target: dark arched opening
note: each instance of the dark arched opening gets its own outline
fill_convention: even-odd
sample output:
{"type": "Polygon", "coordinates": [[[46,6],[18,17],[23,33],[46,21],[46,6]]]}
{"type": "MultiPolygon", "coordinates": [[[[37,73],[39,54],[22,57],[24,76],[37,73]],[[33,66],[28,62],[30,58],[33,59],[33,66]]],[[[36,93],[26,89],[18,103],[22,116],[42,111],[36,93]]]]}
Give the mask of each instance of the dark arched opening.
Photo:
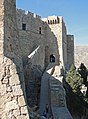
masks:
{"type": "Polygon", "coordinates": [[[55,62],[55,57],[52,53],[50,56],[50,62],[55,62]]]}

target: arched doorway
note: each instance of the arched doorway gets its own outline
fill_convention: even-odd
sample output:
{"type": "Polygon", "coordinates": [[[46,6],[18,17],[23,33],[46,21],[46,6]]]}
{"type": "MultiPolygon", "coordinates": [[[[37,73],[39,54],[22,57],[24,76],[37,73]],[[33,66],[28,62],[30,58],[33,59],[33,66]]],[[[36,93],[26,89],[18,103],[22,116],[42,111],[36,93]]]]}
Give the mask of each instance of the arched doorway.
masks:
{"type": "Polygon", "coordinates": [[[50,62],[53,63],[55,62],[55,57],[52,53],[50,56],[50,62]]]}

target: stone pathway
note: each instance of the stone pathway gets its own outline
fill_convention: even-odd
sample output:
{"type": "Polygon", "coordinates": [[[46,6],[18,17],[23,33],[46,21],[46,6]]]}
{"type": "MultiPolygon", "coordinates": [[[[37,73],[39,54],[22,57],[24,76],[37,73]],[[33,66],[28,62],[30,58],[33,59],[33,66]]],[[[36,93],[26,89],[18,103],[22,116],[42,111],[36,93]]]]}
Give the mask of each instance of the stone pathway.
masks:
{"type": "Polygon", "coordinates": [[[55,68],[56,70],[55,65],[56,64],[50,63],[47,68],[42,77],[41,82],[41,87],[40,102],[40,109],[39,113],[42,117],[44,110],[45,112],[46,107],[46,103],[47,104],[51,105],[49,107],[52,109],[49,109],[48,118],[46,119],[50,119],[49,118],[51,115],[51,111],[54,118],[55,119],[73,119],[66,106],[66,105],[65,101],[66,103],[65,96],[64,91],[65,91],[62,84],[62,76],[61,78],[58,74],[58,68],[59,68],[58,66],[56,71],[55,68]],[[62,87],[62,89],[63,89],[61,94],[64,94],[63,103],[61,102],[62,105],[60,105],[59,98],[61,97],[59,96],[58,96],[60,91],[60,88],[58,87],[62,87]],[[53,91],[55,91],[53,94],[56,95],[52,97],[52,88],[54,86],[55,88],[54,87],[53,91]],[[58,99],[57,101],[55,101],[57,97],[58,97],[58,99]],[[57,90],[57,93],[56,93],[55,89],[57,90]],[[55,76],[59,76],[60,77],[55,77],[55,76]],[[54,99],[54,103],[53,101],[52,99],[54,99]],[[59,88],[58,91],[57,88],[58,88],[59,88]]]}
{"type": "Polygon", "coordinates": [[[51,75],[50,75],[52,72],[54,68],[54,63],[50,63],[47,68],[42,77],[41,82],[41,88],[40,101],[40,113],[39,111],[40,115],[43,115],[43,113],[46,107],[46,104],[49,104],[49,80],[51,75]]]}
{"type": "Polygon", "coordinates": [[[55,119],[73,119],[67,108],[68,107],[53,107],[52,110],[53,115],[55,119]]]}

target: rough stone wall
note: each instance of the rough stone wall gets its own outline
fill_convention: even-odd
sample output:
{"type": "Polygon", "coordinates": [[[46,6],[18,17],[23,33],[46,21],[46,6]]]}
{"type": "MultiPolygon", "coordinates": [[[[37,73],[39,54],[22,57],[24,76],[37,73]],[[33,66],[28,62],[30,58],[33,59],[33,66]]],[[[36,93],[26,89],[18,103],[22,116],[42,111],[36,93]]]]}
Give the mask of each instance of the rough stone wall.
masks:
{"type": "MultiPolygon", "coordinates": [[[[62,66],[65,66],[67,63],[67,41],[66,36],[67,32],[66,34],[66,28],[65,24],[63,20],[63,17],[51,16],[50,16],[46,19],[42,19],[46,22],[47,22],[51,30],[51,33],[52,31],[56,39],[57,44],[57,48],[55,47],[57,50],[59,56],[58,59],[59,59],[58,62],[61,63],[62,66]]],[[[49,41],[52,39],[48,40],[49,41]]]]}
{"type": "MultiPolygon", "coordinates": [[[[58,63],[59,61],[59,53],[58,49],[57,40],[54,34],[46,23],[41,20],[40,17],[36,16],[32,13],[28,12],[26,15],[25,11],[19,10],[17,10],[17,23],[19,34],[20,44],[21,48],[20,53],[22,56],[24,66],[26,83],[27,84],[26,86],[28,91],[27,92],[28,97],[26,98],[32,98],[28,100],[31,100],[32,100],[34,104],[34,100],[32,97],[35,97],[35,93],[36,92],[30,91],[29,90],[29,86],[30,88],[30,90],[32,90],[33,84],[32,86],[30,82],[34,83],[36,79],[35,76],[33,78],[33,75],[36,75],[33,72],[34,66],[40,73],[37,75],[41,75],[41,74],[43,70],[48,64],[50,61],[50,56],[51,54],[55,55],[56,62],[58,63]],[[26,29],[24,30],[22,30],[22,24],[26,24],[26,29]],[[29,92],[33,92],[32,93],[32,96],[34,94],[34,96],[31,97],[29,92]],[[29,72],[28,76],[26,76],[26,72],[29,72]],[[41,26],[41,34],[39,30],[39,29],[41,26]],[[39,48],[35,53],[36,48],[38,48],[39,46],[39,48]],[[33,56],[32,57],[33,52],[35,52],[33,56]],[[28,58],[29,56],[30,58],[28,58]],[[30,56],[31,54],[31,57],[30,56]]],[[[38,84],[39,86],[39,82],[38,80],[41,78],[38,76],[36,76],[40,78],[38,78],[37,77],[38,84]]],[[[37,88],[36,90],[38,90],[37,88]]],[[[31,101],[27,101],[29,102],[31,101]]]]}
{"type": "Polygon", "coordinates": [[[63,18],[62,21],[62,46],[63,58],[63,65],[66,69],[67,61],[67,35],[66,37],[67,33],[66,28],[63,18]]]}
{"type": "Polygon", "coordinates": [[[4,9],[3,2],[5,1],[2,0],[0,6],[0,61],[2,64],[3,58],[3,53],[4,49],[3,48],[3,44],[4,32],[4,26],[3,28],[4,24],[3,20],[4,18],[4,9]]]}
{"type": "Polygon", "coordinates": [[[88,46],[87,45],[85,46],[75,46],[74,51],[75,65],[77,68],[79,67],[81,63],[85,63],[84,64],[88,69],[88,60],[87,62],[88,56],[88,46]]]}
{"type": "Polygon", "coordinates": [[[46,31],[45,38],[45,50],[46,48],[45,53],[45,58],[47,58],[48,65],[50,61],[50,56],[52,53],[55,57],[55,60],[56,64],[59,64],[60,57],[58,48],[58,44],[57,39],[55,35],[51,30],[51,28],[47,25],[46,29],[45,33],[46,31]]]}
{"type": "MultiPolygon", "coordinates": [[[[25,14],[25,11],[19,10],[18,9],[16,13],[16,7],[15,0],[1,0],[0,3],[0,70],[0,98],[0,102],[4,102],[0,105],[0,118],[5,119],[15,118],[19,119],[21,118],[25,119],[27,116],[26,96],[25,89],[25,84],[26,82],[26,91],[28,91],[28,97],[30,97],[30,93],[29,92],[35,88],[35,91],[38,91],[38,84],[36,88],[32,87],[38,82],[39,85],[42,72],[49,63],[50,61],[50,56],[52,53],[55,57],[55,61],[57,65],[58,64],[64,65],[64,61],[66,64],[66,45],[64,45],[63,41],[65,41],[66,37],[66,31],[65,26],[61,25],[63,24],[63,18],[54,16],[55,17],[48,17],[47,22],[47,23],[41,20],[39,16],[29,12],[25,14]],[[22,25],[25,26],[25,30],[23,30],[22,25]],[[35,51],[38,46],[40,48],[36,51],[35,51]],[[48,20],[50,20],[50,23],[48,23],[48,20]],[[23,73],[23,69],[24,67],[24,71],[23,73]],[[30,86],[30,90],[28,90],[29,88],[30,86]],[[30,58],[27,57],[29,56],[30,58]],[[25,81],[24,80],[25,77],[25,81]]],[[[38,92],[33,92],[35,93],[31,96],[33,97],[34,95],[36,96],[38,92]]],[[[30,98],[29,101],[30,103],[30,98]]]]}
{"type": "Polygon", "coordinates": [[[38,106],[39,102],[40,85],[42,72],[43,71],[45,66],[44,67],[45,63],[45,47],[44,47],[45,45],[44,32],[43,28],[44,24],[41,20],[39,16],[29,12],[28,13],[24,13],[26,12],[22,10],[17,10],[17,23],[19,34],[20,43],[21,47],[20,53],[22,57],[24,69],[25,82],[26,86],[27,100],[28,104],[30,107],[34,107],[35,105],[38,106]],[[22,24],[26,24],[26,28],[24,31],[22,28],[22,24]],[[41,29],[41,34],[40,31],[40,27],[41,29]]]}
{"type": "MultiPolygon", "coordinates": [[[[55,49],[53,48],[54,50],[57,49],[58,55],[60,56],[58,57],[59,60],[58,60],[58,63],[59,63],[59,61],[62,61],[62,42],[61,39],[62,39],[62,24],[61,24],[61,19],[62,19],[62,17],[57,17],[57,16],[48,16],[48,18],[43,20],[47,22],[51,31],[54,34],[54,37],[55,37],[54,39],[56,39],[56,42],[57,42],[57,47],[55,47],[55,49]],[[58,18],[58,19],[57,18],[58,18]]],[[[50,42],[51,39],[50,35],[48,39],[48,42],[50,42],[51,43],[52,41],[50,42]]],[[[49,32],[48,32],[48,35],[49,35],[49,32]]],[[[55,40],[54,41],[55,42],[55,40]]],[[[53,39],[53,38],[52,38],[53,39]]],[[[54,44],[55,44],[55,43],[54,44]]]]}
{"type": "Polygon", "coordinates": [[[73,63],[74,65],[74,36],[72,35],[67,35],[67,62],[68,60],[67,65],[67,69],[69,69],[70,68],[73,63]]]}
{"type": "MultiPolygon", "coordinates": [[[[17,11],[17,23],[19,34],[20,44],[21,48],[20,53],[22,57],[23,61],[24,68],[26,71],[25,67],[29,67],[27,73],[28,71],[31,72],[32,72],[34,66],[39,67],[43,70],[49,64],[50,60],[50,56],[53,54],[55,57],[55,62],[61,66],[66,66],[67,62],[67,46],[66,31],[66,27],[62,17],[52,16],[48,16],[50,17],[41,20],[41,19],[38,15],[32,14],[34,13],[28,12],[27,13],[23,10],[19,9],[17,11]],[[27,57],[30,56],[34,52],[37,47],[39,47],[38,51],[30,58],[27,57]],[[22,28],[22,24],[24,24],[26,25],[26,29],[24,31],[22,28]],[[41,29],[41,33],[40,31],[41,29]],[[29,62],[31,63],[28,63],[29,62]]],[[[32,79],[31,76],[30,72],[30,77],[28,74],[28,78],[26,77],[27,82],[29,81],[30,83],[30,78],[32,82],[36,78],[32,79]]],[[[29,84],[28,82],[26,88],[27,87],[31,87],[28,84],[29,84]]],[[[29,90],[28,92],[30,92],[29,90]]],[[[28,97],[30,97],[29,95],[28,97]]]]}
{"type": "Polygon", "coordinates": [[[41,19],[39,16],[34,14],[30,12],[27,12],[27,13],[23,10],[17,10],[17,24],[19,32],[20,41],[21,47],[21,52],[20,50],[23,60],[27,59],[27,57],[36,47],[41,46],[40,48],[41,52],[37,55],[38,57],[36,58],[40,59],[39,61],[35,60],[33,64],[36,64],[36,61],[37,61],[38,66],[39,64],[44,70],[45,65],[47,65],[48,64],[50,59],[49,59],[51,54],[53,54],[55,56],[57,64],[60,63],[61,63],[62,66],[66,66],[67,64],[67,40],[66,33],[67,35],[66,29],[65,22],[64,24],[63,17],[52,16],[48,16],[48,18],[41,19]],[[26,24],[26,30],[22,30],[22,24],[26,24]],[[40,31],[40,27],[41,29],[41,34],[40,31]]]}
{"type": "Polygon", "coordinates": [[[41,53],[40,51],[39,54],[37,52],[36,60],[33,61],[35,62],[32,61],[35,66],[36,64],[42,66],[40,67],[44,68],[44,55],[45,53],[43,44],[44,40],[43,25],[42,20],[41,22],[40,18],[37,18],[38,16],[35,17],[33,13],[31,13],[25,14],[25,12],[21,10],[17,10],[17,24],[19,32],[19,37],[21,46],[21,50],[20,50],[22,57],[25,63],[26,58],[27,60],[28,55],[30,55],[38,46],[42,46],[40,47],[41,51],[40,49],[41,53]],[[26,24],[26,30],[22,30],[22,24],[26,24]],[[39,33],[39,29],[41,26],[41,34],[39,33]]]}
{"type": "Polygon", "coordinates": [[[56,61],[57,63],[59,59],[59,55],[58,44],[57,39],[55,35],[51,30],[47,23],[43,22],[40,18],[41,17],[36,18],[34,14],[29,12],[27,13],[29,14],[25,14],[25,12],[21,10],[17,10],[17,21],[19,32],[20,41],[21,47],[21,51],[22,57],[27,57],[34,49],[40,45],[40,50],[41,52],[37,55],[39,60],[39,64],[38,62],[37,59],[34,63],[35,65],[35,62],[37,61],[37,65],[38,64],[44,68],[44,66],[45,62],[49,63],[49,59],[51,54],[54,54],[56,57],[56,61]],[[26,24],[27,28],[24,32],[24,30],[22,30],[22,23],[26,24]],[[39,33],[39,29],[41,26],[41,34],[39,33]],[[46,49],[47,47],[47,51],[46,49]],[[25,48],[25,52],[24,50],[25,48]]]}
{"type": "Polygon", "coordinates": [[[55,79],[57,78],[52,78],[50,81],[51,95],[51,104],[52,106],[61,107],[65,107],[66,105],[65,92],[65,91],[62,85],[62,82],[59,81],[60,78],[63,78],[61,77],[59,78],[55,79]]]}
{"type": "Polygon", "coordinates": [[[0,3],[0,39],[0,119],[28,119],[28,113],[26,101],[25,89],[24,80],[23,69],[21,57],[19,54],[19,40],[17,32],[16,17],[16,1],[14,0],[1,0],[0,3]]]}

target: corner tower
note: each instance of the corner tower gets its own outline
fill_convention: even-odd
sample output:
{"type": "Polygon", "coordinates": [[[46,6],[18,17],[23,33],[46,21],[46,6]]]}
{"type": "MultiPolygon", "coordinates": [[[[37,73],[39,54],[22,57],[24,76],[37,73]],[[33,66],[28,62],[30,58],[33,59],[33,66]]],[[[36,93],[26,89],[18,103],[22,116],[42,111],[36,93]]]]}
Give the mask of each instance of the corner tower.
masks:
{"type": "Polygon", "coordinates": [[[24,79],[23,69],[21,57],[19,53],[20,46],[19,43],[19,38],[17,29],[16,18],[16,1],[14,0],[0,0],[0,119],[28,119],[28,112],[26,102],[25,90],[24,79]]]}

